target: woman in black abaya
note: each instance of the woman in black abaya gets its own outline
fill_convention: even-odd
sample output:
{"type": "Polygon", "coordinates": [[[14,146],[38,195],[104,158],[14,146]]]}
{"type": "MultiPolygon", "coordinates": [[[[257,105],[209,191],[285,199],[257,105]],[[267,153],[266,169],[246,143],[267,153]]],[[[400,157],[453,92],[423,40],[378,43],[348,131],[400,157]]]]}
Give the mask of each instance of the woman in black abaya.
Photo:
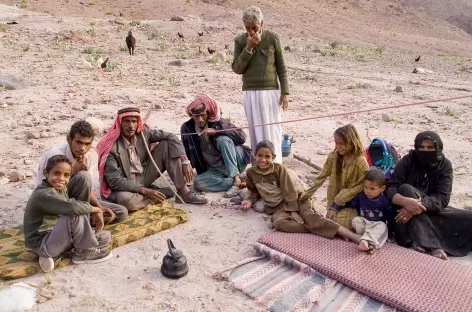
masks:
{"type": "Polygon", "coordinates": [[[443,142],[437,133],[429,131],[419,133],[415,139],[415,149],[401,159],[387,185],[386,194],[397,209],[395,229],[395,238],[398,244],[405,247],[411,247],[421,252],[430,252],[433,256],[443,259],[447,259],[447,254],[454,256],[465,256],[472,248],[472,211],[448,208],[452,188],[453,176],[453,171],[451,163],[443,154],[443,142]]]}

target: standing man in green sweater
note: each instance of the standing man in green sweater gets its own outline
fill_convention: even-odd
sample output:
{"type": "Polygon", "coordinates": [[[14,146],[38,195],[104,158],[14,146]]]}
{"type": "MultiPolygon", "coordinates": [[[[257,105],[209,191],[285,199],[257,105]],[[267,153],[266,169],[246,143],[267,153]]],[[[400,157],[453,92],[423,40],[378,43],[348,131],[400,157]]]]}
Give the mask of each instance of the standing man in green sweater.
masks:
{"type": "MultiPolygon", "coordinates": [[[[234,58],[232,68],[234,72],[242,76],[243,103],[245,112],[249,125],[282,122],[281,109],[287,109],[289,91],[287,71],[283,57],[282,49],[278,35],[271,31],[263,29],[263,16],[259,7],[251,6],[243,11],[243,22],[247,31],[235,38],[234,58]]],[[[266,140],[273,142],[275,149],[275,163],[282,163],[282,153],[281,149],[282,135],[282,128],[280,124],[252,128],[248,128],[253,151],[259,142],[266,140]]]]}

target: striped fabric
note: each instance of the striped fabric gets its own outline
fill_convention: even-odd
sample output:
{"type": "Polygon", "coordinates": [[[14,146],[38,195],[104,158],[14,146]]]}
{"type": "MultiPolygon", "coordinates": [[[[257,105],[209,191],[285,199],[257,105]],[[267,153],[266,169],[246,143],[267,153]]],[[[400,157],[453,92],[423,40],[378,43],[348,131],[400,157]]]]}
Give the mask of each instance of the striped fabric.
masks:
{"type": "Polygon", "coordinates": [[[261,304],[265,306],[272,312],[345,312],[349,311],[364,312],[392,312],[397,310],[361,294],[346,286],[316,271],[307,265],[296,260],[263,244],[255,243],[254,248],[266,257],[244,264],[231,271],[228,278],[234,287],[240,290],[261,304]]]}

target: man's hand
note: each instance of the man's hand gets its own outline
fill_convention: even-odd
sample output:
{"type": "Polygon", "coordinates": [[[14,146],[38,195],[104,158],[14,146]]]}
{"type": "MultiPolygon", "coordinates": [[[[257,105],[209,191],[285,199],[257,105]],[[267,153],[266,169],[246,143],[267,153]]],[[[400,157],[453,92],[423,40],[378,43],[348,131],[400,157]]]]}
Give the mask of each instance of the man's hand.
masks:
{"type": "Polygon", "coordinates": [[[302,217],[296,212],[291,212],[291,216],[293,220],[300,224],[304,224],[305,223],[302,217]]]}
{"type": "Polygon", "coordinates": [[[246,45],[246,49],[250,52],[260,43],[261,39],[261,33],[257,32],[252,35],[252,36],[248,33],[247,43],[246,45]]]}
{"type": "Polygon", "coordinates": [[[212,128],[206,128],[208,129],[204,129],[201,133],[200,131],[199,136],[211,136],[217,134],[216,129],[212,128]]]}
{"type": "Polygon", "coordinates": [[[242,202],[240,207],[242,211],[246,211],[249,210],[252,204],[251,200],[246,200],[242,201],[242,202]]]}
{"type": "Polygon", "coordinates": [[[281,94],[280,99],[280,107],[285,111],[288,107],[288,95],[286,94],[281,94]]]}
{"type": "Polygon", "coordinates": [[[408,198],[404,198],[401,205],[399,205],[403,208],[404,208],[414,215],[418,215],[426,211],[427,210],[421,203],[421,199],[408,198]]]}
{"type": "Polygon", "coordinates": [[[189,164],[183,164],[182,167],[182,171],[185,179],[187,183],[191,183],[193,178],[194,173],[193,170],[192,166],[189,164]]]}
{"type": "Polygon", "coordinates": [[[108,208],[106,208],[102,206],[98,207],[101,209],[103,214],[109,216],[109,218],[107,218],[108,223],[111,223],[116,217],[115,213],[110,209],[108,208]]]}
{"type": "Polygon", "coordinates": [[[94,223],[95,228],[95,232],[98,233],[103,230],[104,226],[104,222],[103,213],[100,209],[98,212],[94,213],[93,212],[91,216],[92,220],[93,225],[94,223]]]}
{"type": "Polygon", "coordinates": [[[161,203],[166,199],[164,194],[163,194],[156,190],[145,188],[143,188],[142,191],[141,191],[144,196],[149,199],[153,202],[157,204],[161,203]]]}
{"type": "Polygon", "coordinates": [[[331,209],[329,210],[328,211],[326,217],[327,219],[334,220],[336,216],[337,211],[331,209]]]}
{"type": "Polygon", "coordinates": [[[81,171],[86,171],[88,170],[88,166],[87,166],[85,157],[83,156],[79,157],[74,164],[72,169],[72,173],[75,174],[81,171]]]}
{"type": "Polygon", "coordinates": [[[395,219],[396,219],[396,222],[401,223],[405,223],[409,222],[414,215],[411,212],[404,208],[403,208],[401,209],[400,209],[395,219]]]}

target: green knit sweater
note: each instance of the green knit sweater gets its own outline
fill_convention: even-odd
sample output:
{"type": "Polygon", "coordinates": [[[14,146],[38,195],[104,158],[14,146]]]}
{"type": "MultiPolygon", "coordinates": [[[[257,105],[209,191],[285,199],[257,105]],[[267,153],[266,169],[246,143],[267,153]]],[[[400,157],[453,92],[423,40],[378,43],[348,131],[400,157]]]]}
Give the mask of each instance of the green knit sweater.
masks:
{"type": "Polygon", "coordinates": [[[50,186],[44,181],[32,193],[27,203],[24,215],[24,229],[25,243],[26,247],[33,249],[38,248],[41,244],[43,239],[47,232],[48,231],[40,231],[40,228],[43,223],[45,216],[50,215],[81,215],[90,213],[93,211],[93,207],[87,202],[73,200],[68,198],[66,187],[60,193],[50,186]]]}
{"type": "Polygon", "coordinates": [[[242,75],[243,85],[242,87],[243,91],[250,90],[279,90],[279,85],[278,80],[280,80],[281,90],[281,94],[289,94],[288,78],[279,37],[277,34],[268,30],[264,30],[262,34],[261,41],[252,51],[252,54],[245,48],[248,34],[246,33],[239,35],[235,40],[234,55],[234,59],[232,64],[232,68],[235,73],[242,75]]]}

